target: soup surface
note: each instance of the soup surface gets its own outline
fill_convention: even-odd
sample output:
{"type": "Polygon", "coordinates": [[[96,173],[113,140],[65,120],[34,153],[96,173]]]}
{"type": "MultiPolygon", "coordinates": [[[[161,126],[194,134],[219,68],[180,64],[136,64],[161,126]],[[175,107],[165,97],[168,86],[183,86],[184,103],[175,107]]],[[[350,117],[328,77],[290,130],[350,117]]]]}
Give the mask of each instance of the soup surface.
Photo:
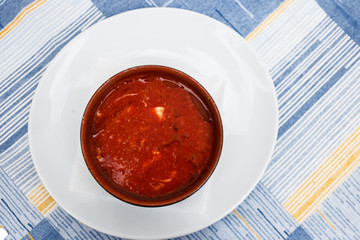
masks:
{"type": "Polygon", "coordinates": [[[214,143],[214,125],[207,109],[192,91],[181,84],[170,79],[154,76],[144,78],[137,78],[121,83],[107,95],[96,111],[92,122],[91,131],[90,147],[93,157],[103,172],[113,184],[134,194],[152,198],[163,196],[179,191],[194,182],[207,165],[210,160],[214,143]]]}

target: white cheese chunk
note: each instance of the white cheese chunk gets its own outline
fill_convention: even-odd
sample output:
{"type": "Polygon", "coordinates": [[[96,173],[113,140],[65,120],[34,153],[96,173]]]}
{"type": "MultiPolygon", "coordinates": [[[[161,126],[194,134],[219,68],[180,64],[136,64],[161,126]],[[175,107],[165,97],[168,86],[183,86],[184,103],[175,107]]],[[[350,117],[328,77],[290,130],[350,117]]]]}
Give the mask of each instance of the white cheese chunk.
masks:
{"type": "Polygon", "coordinates": [[[164,119],[163,118],[164,110],[166,108],[162,107],[157,107],[153,108],[153,109],[155,113],[159,119],[160,120],[164,119]]]}

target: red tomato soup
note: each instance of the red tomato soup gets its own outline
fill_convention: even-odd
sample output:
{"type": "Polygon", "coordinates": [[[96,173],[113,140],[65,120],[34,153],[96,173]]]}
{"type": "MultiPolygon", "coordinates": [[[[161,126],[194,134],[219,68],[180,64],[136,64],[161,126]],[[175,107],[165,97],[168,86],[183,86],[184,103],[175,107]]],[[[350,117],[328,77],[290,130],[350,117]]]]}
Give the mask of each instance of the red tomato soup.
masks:
{"type": "Polygon", "coordinates": [[[164,196],[183,189],[195,181],[207,165],[210,160],[215,139],[214,124],[206,108],[193,92],[183,85],[175,81],[156,76],[150,76],[146,78],[137,78],[121,83],[107,95],[95,113],[91,128],[90,148],[93,155],[101,169],[115,185],[134,194],[152,198],[164,196]]]}

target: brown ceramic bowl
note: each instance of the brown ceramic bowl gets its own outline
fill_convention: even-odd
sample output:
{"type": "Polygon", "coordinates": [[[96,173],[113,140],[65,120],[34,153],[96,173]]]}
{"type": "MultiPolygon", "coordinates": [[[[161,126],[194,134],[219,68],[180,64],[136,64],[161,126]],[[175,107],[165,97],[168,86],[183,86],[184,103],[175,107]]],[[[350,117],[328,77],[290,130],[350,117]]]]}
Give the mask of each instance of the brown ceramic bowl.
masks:
{"type": "MultiPolygon", "coordinates": [[[[149,207],[157,207],[176,203],[188,197],[197,191],[210,177],[218,163],[222,148],[223,140],[223,129],[220,114],[214,101],[207,91],[198,82],[188,75],[178,70],[169,67],[153,65],[146,65],[131,68],[123,71],[110,78],[94,93],[87,106],[84,113],[81,126],[81,146],[83,155],[88,168],[95,179],[104,189],[117,198],[131,204],[149,207]],[[190,114],[185,118],[185,113],[191,111],[186,109],[183,115],[169,104],[163,107],[158,107],[150,102],[146,103],[144,99],[152,99],[143,97],[144,109],[145,110],[136,110],[140,101],[129,97],[140,97],[132,91],[139,88],[139,94],[148,91],[141,88],[144,82],[149,86],[164,83],[169,91],[184,91],[191,97],[186,97],[187,101],[176,101],[185,104],[182,108],[196,109],[197,113],[190,114]],[[157,118],[142,114],[151,114],[146,112],[148,108],[155,109],[154,114],[158,117],[158,121],[179,121],[180,117],[184,118],[180,123],[168,124],[166,128],[156,122],[157,118]],[[174,139],[166,144],[167,132],[174,133],[174,139]],[[147,127],[151,123],[144,123],[145,119],[153,119],[155,126],[147,127]],[[198,124],[193,120],[183,123],[187,119],[200,119],[198,124]],[[159,142],[159,148],[152,147],[155,141],[159,142]],[[184,131],[192,126],[194,133],[184,131]],[[118,107],[117,103],[123,101],[124,106],[118,107]],[[138,154],[144,154],[144,159],[139,159],[138,154]],[[117,91],[122,95],[111,97],[117,91]],[[130,120],[136,124],[140,124],[138,127],[130,124],[130,120]],[[158,130],[156,134],[147,133],[153,130],[158,130]],[[156,129],[164,127],[164,132],[156,129]],[[159,138],[164,133],[164,139],[159,138]],[[144,121],[138,120],[143,117],[144,121]],[[119,121],[123,122],[116,126],[119,121]],[[203,125],[205,130],[201,130],[203,125]],[[140,115],[136,118],[136,114],[140,115]]],[[[159,94],[158,98],[161,98],[167,94],[159,94]]],[[[177,94],[170,92],[169,96],[177,94]]]]}

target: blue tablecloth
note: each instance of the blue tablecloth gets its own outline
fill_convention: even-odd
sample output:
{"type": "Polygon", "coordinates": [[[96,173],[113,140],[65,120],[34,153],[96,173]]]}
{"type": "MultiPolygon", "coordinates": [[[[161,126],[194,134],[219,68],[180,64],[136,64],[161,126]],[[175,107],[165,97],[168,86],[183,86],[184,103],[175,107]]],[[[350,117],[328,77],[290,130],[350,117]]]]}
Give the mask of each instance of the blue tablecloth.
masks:
{"type": "Polygon", "coordinates": [[[48,64],[67,43],[81,32],[97,22],[116,14],[133,9],[149,7],[171,7],[187,9],[202,13],[227,24],[247,40],[263,60],[268,68],[276,90],[279,103],[279,126],[277,143],[270,163],[262,179],[243,203],[227,216],[209,227],[179,239],[360,239],[360,20],[360,1],[340,0],[271,0],[267,1],[235,0],[188,1],[182,0],[134,0],[130,1],[98,0],[69,0],[65,1],[47,0],[0,0],[0,226],[0,237],[4,228],[9,235],[6,239],[117,239],[92,229],[76,220],[62,209],[47,192],[36,172],[29,149],[28,130],[28,119],[32,98],[38,83],[48,64]]]}

